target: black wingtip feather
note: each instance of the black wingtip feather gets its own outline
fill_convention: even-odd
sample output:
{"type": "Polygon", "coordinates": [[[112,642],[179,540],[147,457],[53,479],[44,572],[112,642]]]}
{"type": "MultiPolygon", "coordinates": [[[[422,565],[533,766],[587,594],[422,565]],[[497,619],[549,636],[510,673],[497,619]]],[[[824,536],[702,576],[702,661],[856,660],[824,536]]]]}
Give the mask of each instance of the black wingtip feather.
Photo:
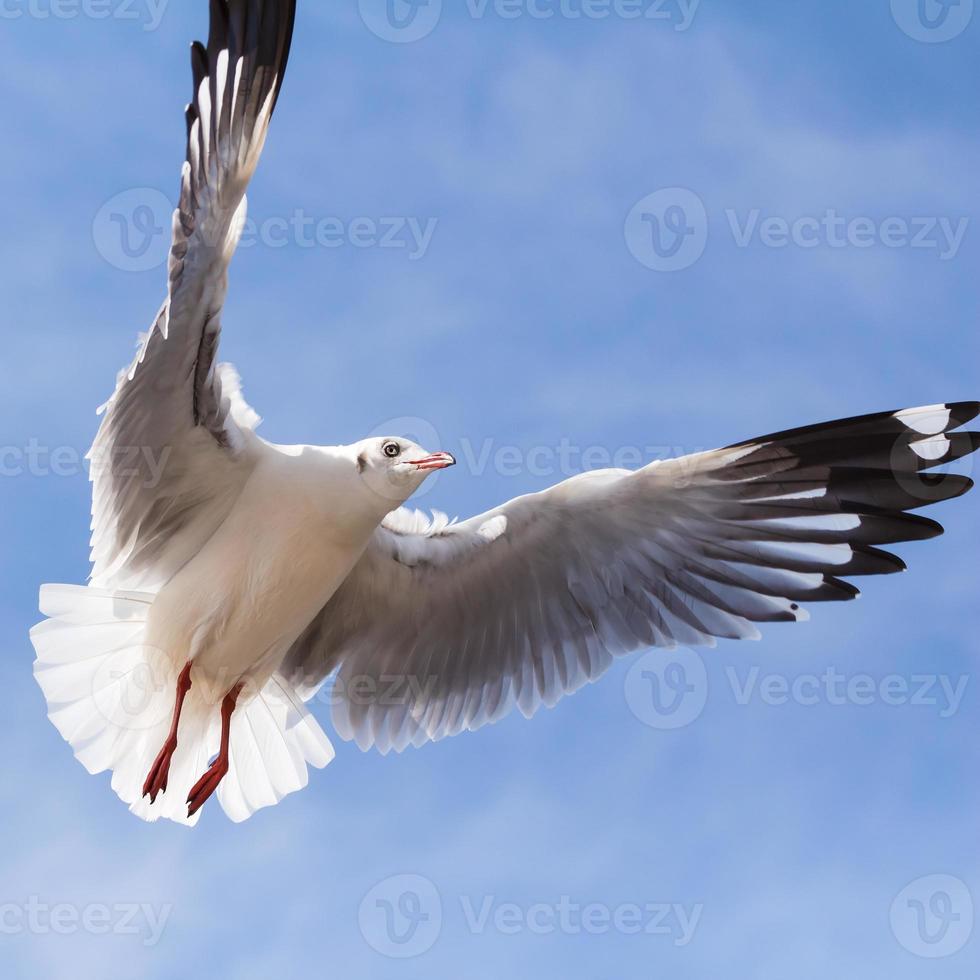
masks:
{"type": "Polygon", "coordinates": [[[852,534],[852,540],[861,543],[873,545],[888,545],[912,541],[929,540],[945,534],[945,528],[936,521],[921,515],[901,512],[897,513],[884,512],[880,514],[868,513],[869,508],[862,508],[866,512],[861,517],[861,524],[852,534]]]}
{"type": "Polygon", "coordinates": [[[212,110],[207,133],[200,133],[202,157],[209,145],[222,138],[236,146],[250,142],[255,136],[254,129],[258,115],[264,105],[270,104],[273,110],[278,99],[289,55],[296,14],[296,0],[210,0],[210,26],[207,44],[197,41],[191,44],[191,59],[194,87],[194,118],[188,117],[188,132],[196,120],[204,117],[198,103],[202,85],[210,81],[210,103],[212,110]],[[218,75],[216,67],[223,52],[227,52],[229,64],[223,93],[217,91],[218,75]],[[231,99],[237,81],[242,86],[238,98],[231,99]],[[213,109],[220,104],[220,118],[215,117],[213,109]],[[237,74],[234,65],[240,61],[242,65],[237,74]]]}
{"type": "Polygon", "coordinates": [[[951,462],[969,455],[980,448],[980,432],[976,431],[962,431],[951,433],[947,436],[956,446],[955,455],[949,455],[942,462],[951,462]]]}
{"type": "Polygon", "coordinates": [[[838,567],[835,571],[838,576],[861,576],[898,574],[909,570],[906,562],[900,557],[889,552],[868,546],[852,545],[853,557],[847,564],[838,567]]]}
{"type": "Polygon", "coordinates": [[[910,491],[919,498],[917,502],[910,503],[906,509],[914,509],[958,498],[963,496],[974,488],[975,482],[972,478],[959,474],[926,472],[918,474],[915,478],[920,485],[910,491]]]}
{"type": "Polygon", "coordinates": [[[826,579],[827,583],[833,585],[843,594],[839,597],[844,601],[852,601],[861,595],[861,590],[853,584],[836,577],[828,576],[826,579]]]}
{"type": "Polygon", "coordinates": [[[957,428],[970,422],[980,416],[980,401],[964,401],[948,404],[947,407],[951,413],[951,421],[954,423],[952,427],[957,428]]]}
{"type": "MultiPolygon", "coordinates": [[[[860,590],[850,583],[832,575],[825,575],[822,585],[809,594],[801,595],[800,599],[803,604],[848,601],[852,601],[860,595],[860,590]]],[[[794,608],[798,608],[799,603],[794,603],[794,608]]]]}
{"type": "Polygon", "coordinates": [[[194,41],[191,45],[191,61],[193,80],[193,95],[196,103],[201,84],[208,77],[209,66],[207,50],[201,41],[194,41]]]}
{"type": "MultiPolygon", "coordinates": [[[[856,416],[784,430],[734,444],[726,448],[736,449],[756,444],[808,442],[812,436],[828,438],[876,433],[880,435],[892,433],[897,434],[908,431],[900,417],[904,414],[927,409],[930,405],[856,416]]],[[[950,419],[944,431],[948,433],[980,416],[980,402],[972,401],[938,404],[935,409],[949,411],[950,419]]]]}
{"type": "Polygon", "coordinates": [[[229,13],[227,0],[210,0],[210,28],[207,49],[212,56],[228,46],[229,26],[229,13]]]}

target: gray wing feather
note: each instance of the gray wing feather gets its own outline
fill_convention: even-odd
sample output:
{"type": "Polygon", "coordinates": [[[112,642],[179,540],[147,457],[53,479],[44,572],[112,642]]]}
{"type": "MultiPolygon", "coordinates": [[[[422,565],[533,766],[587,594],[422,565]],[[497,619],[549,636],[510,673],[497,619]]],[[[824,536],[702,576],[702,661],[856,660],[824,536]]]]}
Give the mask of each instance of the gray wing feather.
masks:
{"type": "Polygon", "coordinates": [[[167,297],[129,369],[120,375],[91,452],[93,488],[92,581],[104,587],[155,588],[185,562],[226,516],[249,471],[248,434],[258,420],[241,398],[237,376],[231,368],[216,363],[229,265],[246,216],[245,191],[258,163],[286,67],[295,14],[295,0],[210,0],[210,41],[192,45],[193,99],[186,111],[187,143],[179,206],[174,214],[167,297]]]}
{"type": "Polygon", "coordinates": [[[712,646],[718,638],[759,638],[758,624],[806,620],[803,603],[853,599],[859,591],[843,577],[903,571],[903,561],[875,545],[934,537],[942,526],[907,511],[966,493],[973,483],[965,477],[928,471],[976,450],[980,435],[953,431],[980,413],[980,404],[964,403],[870,416],[778,434],[712,452],[653,464],[641,470],[588,473],[460,524],[398,512],[385,521],[358,566],[289,653],[283,672],[309,697],[334,673],[333,716],[339,735],[385,752],[479,728],[518,707],[527,717],[600,676],[618,656],[646,647],[712,646]]]}

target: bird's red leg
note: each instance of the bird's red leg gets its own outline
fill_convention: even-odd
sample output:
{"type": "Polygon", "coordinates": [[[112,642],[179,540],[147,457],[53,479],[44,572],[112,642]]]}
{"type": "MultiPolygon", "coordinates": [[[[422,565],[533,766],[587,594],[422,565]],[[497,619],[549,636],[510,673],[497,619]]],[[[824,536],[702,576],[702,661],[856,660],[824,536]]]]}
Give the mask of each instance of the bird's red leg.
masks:
{"type": "Polygon", "coordinates": [[[143,797],[149,796],[152,805],[159,794],[166,791],[171,761],[177,746],[177,734],[180,717],[185,698],[191,687],[190,673],[192,664],[188,661],[178,678],[176,688],[176,700],[170,733],[159,754],[151,767],[143,787],[143,797]]]}
{"type": "Polygon", "coordinates": [[[239,683],[223,700],[221,710],[222,727],[219,754],[207,771],[191,790],[187,798],[188,808],[188,817],[193,816],[213,794],[229,770],[229,747],[231,718],[244,685],[239,683]]]}

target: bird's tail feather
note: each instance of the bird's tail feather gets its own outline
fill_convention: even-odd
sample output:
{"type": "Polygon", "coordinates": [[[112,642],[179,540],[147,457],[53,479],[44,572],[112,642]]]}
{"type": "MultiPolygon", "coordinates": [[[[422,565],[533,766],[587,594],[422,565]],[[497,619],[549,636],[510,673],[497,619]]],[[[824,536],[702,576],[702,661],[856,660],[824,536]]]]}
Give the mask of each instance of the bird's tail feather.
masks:
{"type": "MultiPolygon", "coordinates": [[[[153,804],[142,795],[144,781],[170,731],[180,660],[145,644],[145,624],[154,599],[152,594],[104,590],[79,586],[48,585],[41,589],[41,611],[49,618],[30,631],[37,656],[33,672],[48,702],[50,719],[90,774],[112,771],[112,788],[137,816],[150,822],[164,817],[189,826],[195,824],[200,814],[188,818],[186,796],[217,752],[220,738],[220,715],[205,682],[193,682],[184,704],[167,789],[153,804]]],[[[231,721],[230,768],[216,795],[227,815],[237,823],[308,784],[308,764],[321,769],[334,758],[330,741],[286,681],[276,675],[258,693],[244,691],[231,721]]]]}

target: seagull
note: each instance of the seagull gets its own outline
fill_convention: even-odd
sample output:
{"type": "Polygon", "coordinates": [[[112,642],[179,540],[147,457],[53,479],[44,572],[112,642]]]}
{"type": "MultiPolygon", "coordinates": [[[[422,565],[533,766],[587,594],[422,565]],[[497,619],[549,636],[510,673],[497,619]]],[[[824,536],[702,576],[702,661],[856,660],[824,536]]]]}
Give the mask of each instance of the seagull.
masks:
{"type": "Polygon", "coordinates": [[[340,738],[386,754],[480,728],[518,708],[527,718],[601,676],[618,658],[644,648],[714,645],[717,639],[758,639],[760,624],[804,621],[811,603],[852,600],[860,593],[847,579],[904,571],[903,561],[880,546],[939,536],[942,526],[911,511],[965,494],[974,482],[937,468],[975,452],[980,436],[962,428],[980,414],[980,402],[959,402],[877,414],[795,429],[639,468],[587,472],[461,523],[404,509],[428,476],[455,464],[454,456],[394,435],[345,446],[275,445],[261,439],[234,368],[217,360],[228,271],[246,216],[246,189],[258,163],[281,87],[293,33],[296,0],[211,0],[209,41],[192,45],[193,99],[186,111],[187,144],[172,232],[167,295],[132,364],[119,375],[91,451],[93,534],[89,585],[43,585],[39,605],[46,620],[32,630],[36,673],[53,724],[91,774],[111,772],[111,787],[138,817],[194,825],[212,794],[236,823],[307,785],[310,769],[327,766],[335,750],[307,705],[328,688],[333,724],[340,738]]]}

